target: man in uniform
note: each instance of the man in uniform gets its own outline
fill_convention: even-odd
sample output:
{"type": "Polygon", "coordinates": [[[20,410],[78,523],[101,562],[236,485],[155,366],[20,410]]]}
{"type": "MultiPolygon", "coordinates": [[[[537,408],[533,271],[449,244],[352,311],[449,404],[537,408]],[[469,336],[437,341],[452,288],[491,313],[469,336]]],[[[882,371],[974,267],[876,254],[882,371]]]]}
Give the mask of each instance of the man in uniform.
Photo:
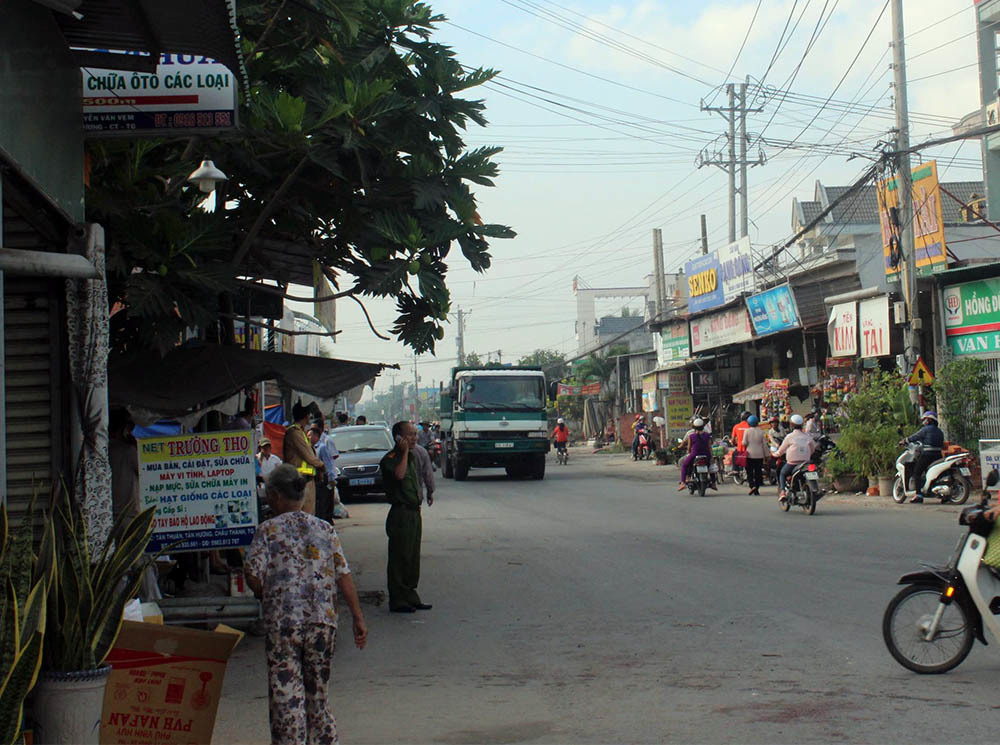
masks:
{"type": "Polygon", "coordinates": [[[386,533],[388,537],[387,580],[390,612],[411,613],[417,610],[429,610],[433,606],[422,602],[417,592],[420,569],[420,549],[422,529],[418,480],[418,465],[412,451],[416,443],[417,435],[415,426],[407,421],[400,421],[393,426],[392,433],[396,444],[393,450],[385,455],[380,465],[385,490],[391,505],[386,521],[386,533]]]}
{"type": "Polygon", "coordinates": [[[309,514],[315,514],[316,498],[316,480],[318,473],[321,477],[325,470],[324,463],[317,455],[306,433],[312,413],[309,407],[303,406],[301,400],[293,406],[293,425],[286,430],[283,441],[283,454],[285,462],[295,467],[306,481],[302,510],[309,514]]]}

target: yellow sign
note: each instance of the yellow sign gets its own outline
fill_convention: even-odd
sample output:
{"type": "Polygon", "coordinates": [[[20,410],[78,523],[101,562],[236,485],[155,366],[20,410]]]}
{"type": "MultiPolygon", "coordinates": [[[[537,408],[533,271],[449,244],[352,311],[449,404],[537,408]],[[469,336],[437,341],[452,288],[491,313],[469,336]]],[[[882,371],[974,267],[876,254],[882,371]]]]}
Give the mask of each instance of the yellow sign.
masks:
{"type": "MultiPolygon", "coordinates": [[[[916,265],[918,274],[927,275],[947,269],[947,258],[941,197],[935,160],[912,169],[912,201],[913,215],[909,218],[899,215],[898,220],[903,223],[912,220],[915,239],[916,265]]],[[[898,230],[889,217],[899,206],[898,178],[878,182],[876,189],[878,209],[882,236],[885,274],[894,278],[901,270],[902,258],[898,230]]]]}
{"type": "Polygon", "coordinates": [[[921,357],[918,357],[917,361],[909,377],[908,382],[910,386],[928,386],[933,384],[934,379],[933,375],[921,357]]]}
{"type": "Polygon", "coordinates": [[[694,275],[688,278],[689,290],[689,295],[695,297],[715,291],[718,285],[718,277],[716,268],[711,268],[694,275]]]}

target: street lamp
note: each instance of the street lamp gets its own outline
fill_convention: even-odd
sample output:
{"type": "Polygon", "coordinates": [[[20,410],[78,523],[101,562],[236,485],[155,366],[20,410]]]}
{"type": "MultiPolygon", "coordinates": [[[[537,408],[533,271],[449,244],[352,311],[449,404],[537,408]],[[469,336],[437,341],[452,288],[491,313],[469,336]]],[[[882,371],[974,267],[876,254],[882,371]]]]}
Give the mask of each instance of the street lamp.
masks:
{"type": "Polygon", "coordinates": [[[188,181],[196,184],[200,191],[207,194],[213,192],[217,184],[227,180],[226,174],[216,167],[212,160],[203,160],[198,168],[187,177],[188,181]]]}

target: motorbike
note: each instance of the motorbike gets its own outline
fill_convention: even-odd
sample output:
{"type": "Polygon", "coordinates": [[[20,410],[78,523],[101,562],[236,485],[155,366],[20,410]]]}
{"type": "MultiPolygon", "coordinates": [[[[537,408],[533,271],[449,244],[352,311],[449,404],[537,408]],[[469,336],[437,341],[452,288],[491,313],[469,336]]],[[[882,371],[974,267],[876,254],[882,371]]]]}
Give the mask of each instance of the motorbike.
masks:
{"type": "Polygon", "coordinates": [[[440,468],[441,461],[442,447],[441,441],[438,439],[434,439],[429,445],[427,449],[431,459],[432,464],[434,468],[440,468]]]}
{"type": "MultiPolygon", "coordinates": [[[[969,529],[960,538],[953,554],[945,566],[924,565],[921,570],[903,575],[897,583],[906,586],[890,600],[883,617],[882,629],[884,641],[891,655],[899,664],[916,673],[935,674],[947,672],[961,663],[970,652],[976,639],[987,645],[985,630],[996,640],[1000,639],[1000,572],[981,563],[994,523],[985,517],[989,495],[986,490],[978,505],[966,508],[960,513],[959,524],[969,529]]],[[[1000,477],[994,469],[987,478],[987,487],[995,486],[1000,477]]]]}
{"type": "Polygon", "coordinates": [[[781,468],[785,462],[783,457],[777,457],[769,453],[765,461],[763,469],[763,477],[773,486],[778,484],[778,479],[781,468]]]}
{"type": "MultiPolygon", "coordinates": [[[[970,471],[967,460],[970,454],[964,452],[943,457],[931,464],[926,470],[921,492],[925,497],[939,497],[942,503],[961,504],[966,502],[971,491],[970,471]]],[[[909,443],[904,451],[896,460],[896,474],[892,489],[892,498],[895,503],[900,504],[916,495],[916,489],[913,480],[914,465],[922,450],[920,443],[909,443]]]]}
{"type": "Polygon", "coordinates": [[[643,430],[638,433],[639,440],[637,450],[637,460],[647,460],[652,452],[651,434],[643,430]]]}
{"type": "Polygon", "coordinates": [[[779,503],[782,510],[788,512],[792,506],[799,506],[809,515],[815,514],[816,505],[826,492],[820,487],[820,478],[825,457],[835,446],[832,440],[825,435],[818,441],[817,446],[810,459],[796,466],[789,475],[785,497],[779,503]]]}
{"type": "Polygon", "coordinates": [[[711,462],[711,457],[704,455],[696,455],[693,461],[687,479],[686,484],[690,494],[694,494],[697,490],[699,496],[704,497],[708,488],[712,485],[714,476],[717,472],[718,466],[711,462]]]}
{"type": "Polygon", "coordinates": [[[559,448],[558,445],[555,446],[556,452],[557,463],[560,465],[566,465],[568,462],[568,449],[564,443],[563,448],[559,448]]]}

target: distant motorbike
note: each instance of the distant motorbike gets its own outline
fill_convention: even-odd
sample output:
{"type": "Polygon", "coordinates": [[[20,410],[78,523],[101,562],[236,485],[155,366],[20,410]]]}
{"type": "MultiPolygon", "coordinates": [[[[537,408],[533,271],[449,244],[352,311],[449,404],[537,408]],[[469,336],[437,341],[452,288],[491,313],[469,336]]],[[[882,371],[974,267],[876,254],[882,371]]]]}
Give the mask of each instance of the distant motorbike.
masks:
{"type": "MultiPolygon", "coordinates": [[[[971,650],[977,638],[986,645],[985,627],[996,641],[1000,641],[1000,581],[996,570],[981,563],[994,523],[984,517],[989,496],[986,491],[979,505],[963,509],[958,524],[968,527],[968,532],[962,535],[948,564],[944,566],[924,565],[922,570],[903,575],[897,583],[906,586],[894,596],[884,613],[882,628],[884,641],[893,658],[904,667],[921,674],[935,674],[947,672],[961,663],[971,650]]],[[[987,478],[987,486],[996,486],[998,475],[995,469],[987,478]]]]}
{"type": "Polygon", "coordinates": [[[561,443],[561,448],[559,443],[555,444],[557,463],[560,465],[566,465],[568,462],[568,449],[565,443],[561,443]]]}
{"type": "Polygon", "coordinates": [[[686,485],[691,495],[697,492],[699,496],[704,497],[708,488],[713,484],[713,476],[717,471],[717,466],[711,462],[711,457],[704,455],[697,455],[694,459],[687,477],[686,485]]]}
{"type": "MultiPolygon", "coordinates": [[[[961,504],[966,502],[971,491],[970,471],[967,460],[970,454],[964,452],[941,458],[931,464],[925,471],[921,492],[926,497],[939,497],[942,503],[961,504]]],[[[914,465],[923,448],[919,443],[909,443],[906,449],[896,460],[896,476],[893,483],[892,496],[894,502],[900,504],[916,495],[916,485],[912,484],[914,465]]]]}
{"type": "Polygon", "coordinates": [[[781,509],[787,513],[792,506],[799,506],[809,515],[813,515],[816,509],[816,505],[825,492],[820,486],[820,478],[825,457],[835,446],[832,440],[825,435],[819,440],[811,458],[795,467],[789,475],[785,496],[780,503],[781,509]]]}
{"type": "Polygon", "coordinates": [[[643,460],[648,459],[652,452],[652,444],[651,435],[647,432],[643,430],[638,433],[639,440],[636,454],[637,460],[643,460]]]}
{"type": "Polygon", "coordinates": [[[440,440],[437,439],[432,441],[427,449],[431,459],[432,465],[436,468],[440,468],[441,464],[442,445],[440,440]]]}

